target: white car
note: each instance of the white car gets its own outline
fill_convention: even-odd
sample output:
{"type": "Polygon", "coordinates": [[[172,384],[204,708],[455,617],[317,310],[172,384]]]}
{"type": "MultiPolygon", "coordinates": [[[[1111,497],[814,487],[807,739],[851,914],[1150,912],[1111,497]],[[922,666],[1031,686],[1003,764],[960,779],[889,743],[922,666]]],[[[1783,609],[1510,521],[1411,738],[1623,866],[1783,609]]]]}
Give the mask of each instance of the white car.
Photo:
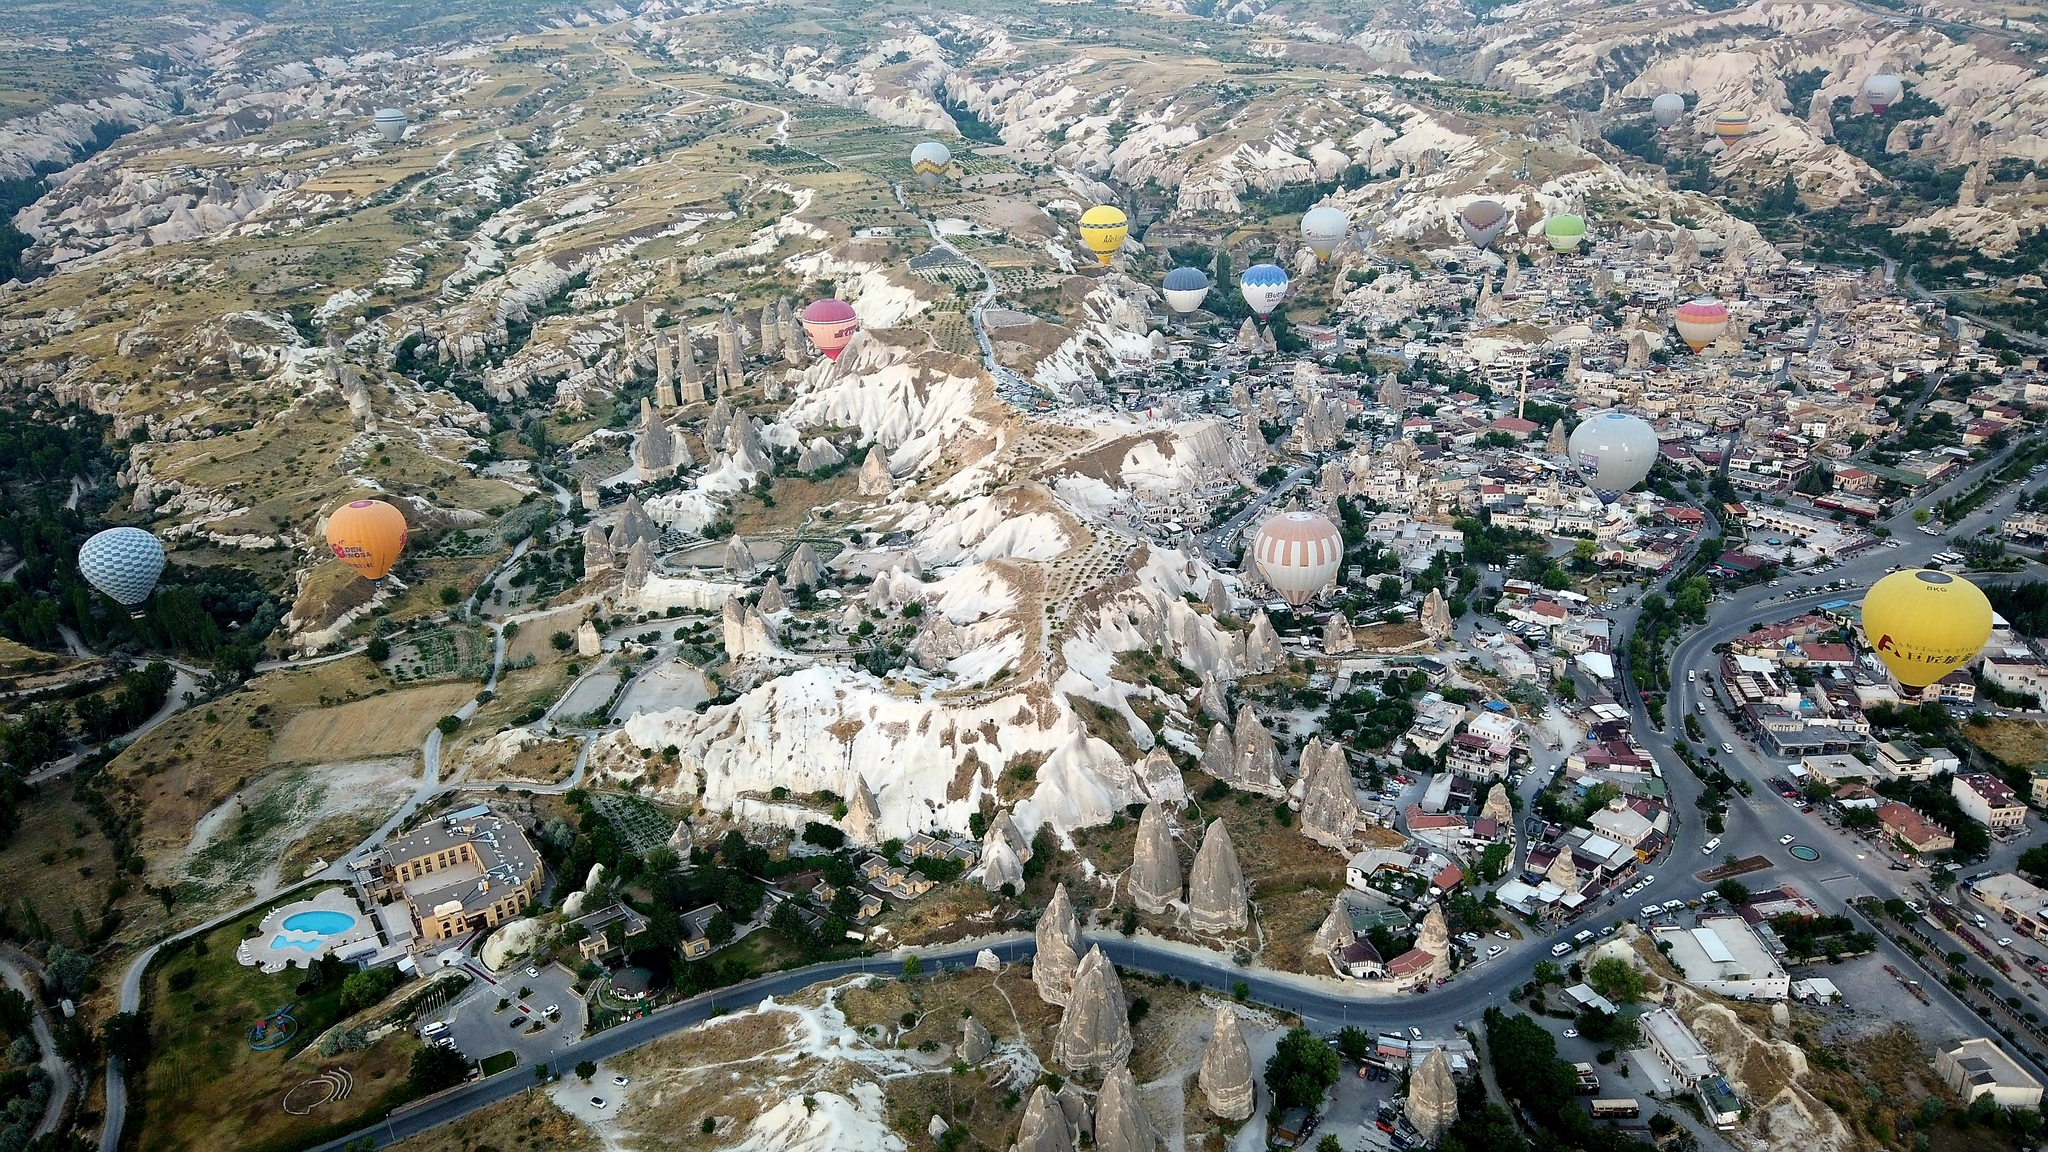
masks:
{"type": "Polygon", "coordinates": [[[544,1009],[544,1015],[550,1018],[557,1017],[560,1013],[560,1009],[558,1005],[549,1004],[544,1009]]]}
{"type": "Polygon", "coordinates": [[[537,966],[530,966],[525,969],[525,975],[529,978],[539,978],[540,972],[537,966]]]}
{"type": "Polygon", "coordinates": [[[1722,746],[1722,750],[1725,754],[1732,755],[1735,753],[1735,746],[1730,742],[1723,742],[1722,746]]]}
{"type": "Polygon", "coordinates": [[[2008,937],[2004,938],[2000,938],[1997,942],[1998,946],[2008,948],[2012,946],[2013,942],[2011,938],[2008,937]]]}
{"type": "Polygon", "coordinates": [[[1496,930],[1494,935],[1504,940],[1512,940],[1513,936],[1506,930],[1496,930]]]}
{"type": "Polygon", "coordinates": [[[1488,959],[1496,957],[1503,953],[1504,949],[1498,945],[1488,947],[1486,954],[1488,959]]]}
{"type": "Polygon", "coordinates": [[[1574,1028],[1566,1028],[1563,1032],[1563,1036],[1567,1038],[1577,1038],[1578,1034],[1577,1030],[1574,1028]]]}
{"type": "Polygon", "coordinates": [[[629,1079],[622,1075],[613,1075],[612,1082],[617,1086],[627,1086],[629,1083],[629,1079]]]}
{"type": "Polygon", "coordinates": [[[1789,845],[1794,841],[1795,837],[1791,833],[1780,837],[1778,843],[1782,846],[1789,845]]]}
{"type": "Polygon", "coordinates": [[[1411,1039],[1416,1040],[1421,1040],[1423,1035],[1420,1029],[1412,1026],[1409,1030],[1411,1039]]]}
{"type": "Polygon", "coordinates": [[[604,1098],[593,1095],[590,1099],[590,1103],[594,1108],[603,1109],[608,1106],[604,1098]]]}

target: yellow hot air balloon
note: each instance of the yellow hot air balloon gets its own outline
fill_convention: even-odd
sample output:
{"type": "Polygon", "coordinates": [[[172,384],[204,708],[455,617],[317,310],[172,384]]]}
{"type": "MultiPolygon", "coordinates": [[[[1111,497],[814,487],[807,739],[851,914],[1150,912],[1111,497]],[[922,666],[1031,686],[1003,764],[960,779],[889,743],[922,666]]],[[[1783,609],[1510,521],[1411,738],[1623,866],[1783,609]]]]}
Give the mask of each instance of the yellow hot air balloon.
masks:
{"type": "Polygon", "coordinates": [[[1918,690],[1963,667],[1981,651],[1993,628],[1993,610],[1983,592],[1965,579],[1943,572],[1910,568],[1887,576],[1874,585],[1863,602],[1863,624],[1866,638],[1899,684],[1918,690]]]}
{"type": "Polygon", "coordinates": [[[372,581],[381,580],[390,570],[406,546],[408,536],[405,518],[397,508],[383,501],[363,499],[353,501],[335,510],[328,519],[327,540],[336,558],[372,581]]]}
{"type": "Polygon", "coordinates": [[[1128,221],[1124,212],[1110,205],[1098,205],[1087,210],[1080,219],[1080,233],[1084,245],[1095,254],[1101,264],[1108,265],[1129,234],[1128,221]]]}

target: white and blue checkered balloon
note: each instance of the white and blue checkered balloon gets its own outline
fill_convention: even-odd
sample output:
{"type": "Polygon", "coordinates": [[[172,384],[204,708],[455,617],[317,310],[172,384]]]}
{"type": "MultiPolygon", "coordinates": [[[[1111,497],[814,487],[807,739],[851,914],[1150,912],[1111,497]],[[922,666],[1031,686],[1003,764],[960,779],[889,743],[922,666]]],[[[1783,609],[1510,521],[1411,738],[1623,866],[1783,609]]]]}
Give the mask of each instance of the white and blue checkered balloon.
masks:
{"type": "Polygon", "coordinates": [[[78,558],[79,571],[89,583],[123,605],[132,608],[142,603],[154,588],[165,562],[164,548],[155,536],[145,530],[123,526],[105,530],[93,536],[81,547],[78,558]]]}

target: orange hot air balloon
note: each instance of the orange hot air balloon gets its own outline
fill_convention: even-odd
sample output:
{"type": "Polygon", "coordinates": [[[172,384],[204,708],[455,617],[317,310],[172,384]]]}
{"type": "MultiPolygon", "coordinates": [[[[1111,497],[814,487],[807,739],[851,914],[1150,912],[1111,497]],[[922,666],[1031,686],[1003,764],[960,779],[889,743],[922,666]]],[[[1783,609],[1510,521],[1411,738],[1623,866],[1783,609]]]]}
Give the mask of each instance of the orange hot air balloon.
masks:
{"type": "Polygon", "coordinates": [[[850,341],[859,326],[855,310],[844,301],[824,297],[805,307],[801,315],[802,324],[811,341],[827,358],[835,361],[850,341]]]}
{"type": "Polygon", "coordinates": [[[408,536],[405,518],[397,508],[383,501],[364,499],[353,501],[334,511],[328,519],[327,540],[336,558],[369,580],[379,581],[388,573],[406,546],[408,536]]]}
{"type": "Polygon", "coordinates": [[[1685,303],[1677,310],[1675,326],[1680,336],[1696,355],[1728,331],[1729,313],[1725,304],[1716,299],[1704,298],[1685,303]]]}

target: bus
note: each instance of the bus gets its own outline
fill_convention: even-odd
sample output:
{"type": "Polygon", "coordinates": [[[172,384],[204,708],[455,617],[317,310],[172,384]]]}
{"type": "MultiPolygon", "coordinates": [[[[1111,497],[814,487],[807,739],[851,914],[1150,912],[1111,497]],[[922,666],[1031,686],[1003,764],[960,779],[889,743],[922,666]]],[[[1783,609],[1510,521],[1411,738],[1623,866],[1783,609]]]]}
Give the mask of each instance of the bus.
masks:
{"type": "Polygon", "coordinates": [[[1614,1119],[1635,1118],[1640,1116],[1640,1108],[1636,1098],[1616,1098],[1614,1099],[1597,1099],[1591,1102],[1591,1115],[1597,1119],[1614,1119]]]}

